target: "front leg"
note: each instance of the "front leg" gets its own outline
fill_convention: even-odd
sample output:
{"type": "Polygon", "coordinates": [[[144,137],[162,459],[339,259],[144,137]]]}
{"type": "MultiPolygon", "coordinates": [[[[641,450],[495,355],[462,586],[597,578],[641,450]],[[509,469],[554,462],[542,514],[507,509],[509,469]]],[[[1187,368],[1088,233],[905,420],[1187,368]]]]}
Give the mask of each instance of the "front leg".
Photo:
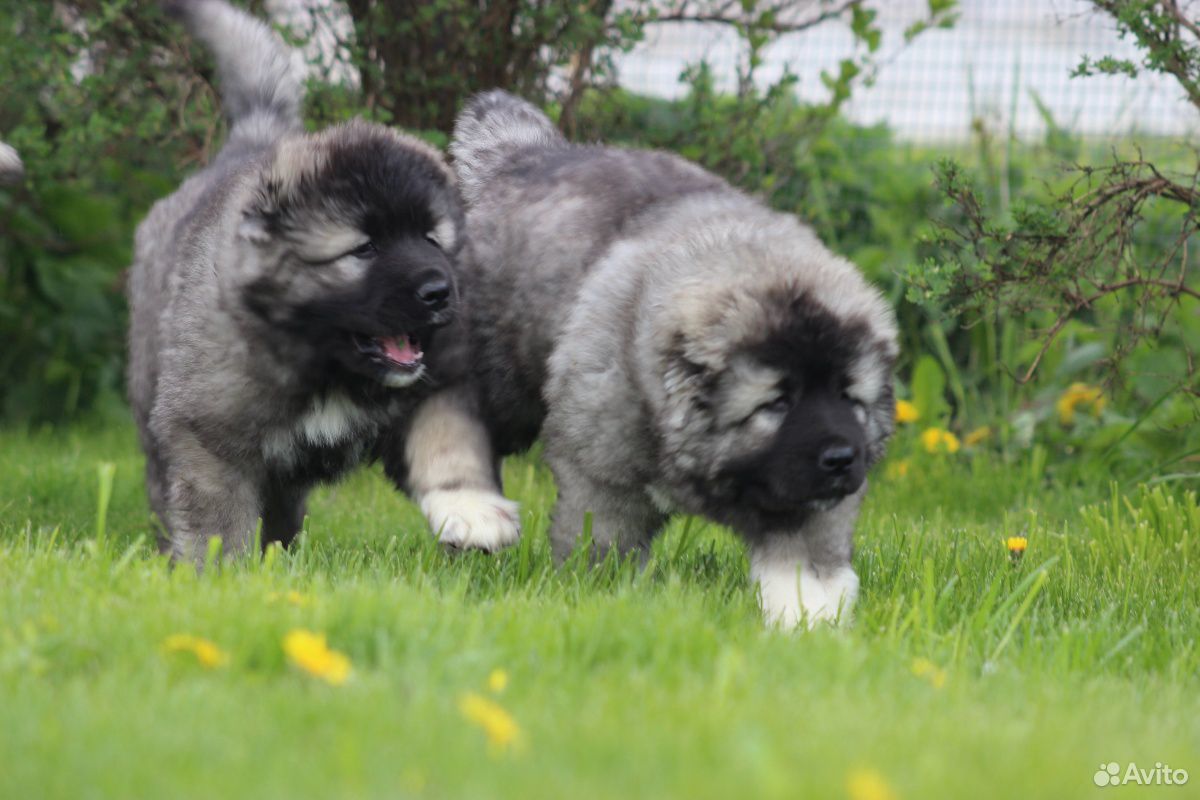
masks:
{"type": "Polygon", "coordinates": [[[265,490],[262,505],[262,523],[261,546],[265,549],[271,544],[277,542],[287,548],[302,529],[306,511],[306,500],[309,490],[307,485],[291,483],[277,477],[269,482],[265,490]]]}
{"type": "Polygon", "coordinates": [[[590,515],[590,531],[593,547],[592,562],[600,562],[614,547],[622,557],[634,551],[645,561],[649,552],[649,543],[662,526],[667,516],[656,508],[644,491],[604,484],[589,477],[570,460],[548,454],[548,460],[553,471],[558,489],[558,500],[554,511],[550,534],[552,550],[556,564],[561,565],[574,549],[585,528],[585,519],[590,515]]]}
{"type": "Polygon", "coordinates": [[[185,439],[179,442],[166,461],[166,503],[164,524],[167,530],[166,551],[174,561],[190,561],[198,567],[204,566],[209,538],[220,537],[225,557],[241,555],[248,550],[253,539],[261,512],[260,482],[242,470],[210,453],[197,442],[185,439]]]}
{"type": "Polygon", "coordinates": [[[750,545],[750,572],[752,581],[757,584],[764,616],[769,623],[790,629],[803,622],[809,627],[821,622],[850,623],[860,581],[850,565],[854,527],[865,486],[859,492],[845,499],[831,510],[816,513],[797,531],[767,534],[753,539],[750,545]]]}
{"type": "Polygon", "coordinates": [[[385,470],[420,506],[432,530],[441,542],[452,547],[493,552],[515,543],[520,535],[519,506],[501,494],[496,461],[488,434],[469,389],[460,386],[448,388],[429,398],[418,408],[407,433],[399,460],[385,453],[385,470]]]}

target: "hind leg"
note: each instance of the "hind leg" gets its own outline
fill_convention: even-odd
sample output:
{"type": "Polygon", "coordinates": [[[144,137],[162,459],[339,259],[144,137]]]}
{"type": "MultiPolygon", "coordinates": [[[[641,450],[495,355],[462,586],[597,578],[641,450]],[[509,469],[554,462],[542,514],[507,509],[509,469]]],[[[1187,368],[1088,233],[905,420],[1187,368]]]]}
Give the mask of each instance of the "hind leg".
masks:
{"type": "Polygon", "coordinates": [[[552,551],[556,564],[562,564],[574,549],[585,531],[585,521],[590,518],[590,534],[593,547],[592,562],[602,561],[613,548],[622,556],[636,552],[644,563],[649,553],[649,544],[665,522],[666,516],[654,506],[647,494],[624,487],[614,487],[594,481],[568,461],[551,457],[549,461],[554,473],[558,489],[558,500],[553,515],[550,533],[552,551]]]}
{"type": "Polygon", "coordinates": [[[255,484],[229,465],[210,463],[189,463],[186,470],[171,468],[164,523],[169,534],[165,549],[174,560],[190,561],[202,567],[206,556],[209,538],[220,537],[225,557],[240,555],[247,550],[252,540],[260,516],[261,500],[255,484]]]}
{"type": "Polygon", "coordinates": [[[301,530],[306,512],[306,500],[309,487],[287,486],[272,484],[265,492],[263,502],[261,544],[264,549],[272,543],[278,542],[287,548],[301,530]]]}
{"type": "Polygon", "coordinates": [[[262,509],[261,476],[221,458],[208,450],[189,434],[176,431],[173,436],[161,435],[158,440],[172,442],[171,451],[163,453],[162,464],[166,488],[162,521],[167,530],[167,541],[163,549],[176,561],[190,561],[201,567],[205,562],[209,538],[220,537],[227,558],[244,553],[252,540],[262,509]]]}
{"type": "Polygon", "coordinates": [[[169,539],[166,534],[165,525],[168,490],[166,467],[156,448],[147,447],[146,452],[145,473],[148,504],[153,515],[160,551],[169,552],[169,539]]]}

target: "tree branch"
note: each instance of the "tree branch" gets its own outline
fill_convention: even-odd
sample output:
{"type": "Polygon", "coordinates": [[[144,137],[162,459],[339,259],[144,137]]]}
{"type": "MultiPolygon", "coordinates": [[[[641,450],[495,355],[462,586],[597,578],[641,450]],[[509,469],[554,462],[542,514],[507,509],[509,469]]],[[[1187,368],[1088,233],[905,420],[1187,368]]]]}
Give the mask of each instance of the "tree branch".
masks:
{"type": "Polygon", "coordinates": [[[784,2],[770,8],[755,17],[742,13],[728,13],[732,3],[715,10],[706,12],[688,12],[686,3],[680,5],[676,10],[660,14],[651,14],[635,17],[637,23],[645,25],[661,23],[677,23],[690,22],[725,25],[737,27],[750,27],[778,34],[795,33],[812,28],[843,15],[851,9],[862,4],[865,0],[846,0],[841,4],[828,9],[814,17],[794,22],[777,20],[763,25],[759,20],[768,13],[774,16],[793,7],[794,3],[784,2]]]}

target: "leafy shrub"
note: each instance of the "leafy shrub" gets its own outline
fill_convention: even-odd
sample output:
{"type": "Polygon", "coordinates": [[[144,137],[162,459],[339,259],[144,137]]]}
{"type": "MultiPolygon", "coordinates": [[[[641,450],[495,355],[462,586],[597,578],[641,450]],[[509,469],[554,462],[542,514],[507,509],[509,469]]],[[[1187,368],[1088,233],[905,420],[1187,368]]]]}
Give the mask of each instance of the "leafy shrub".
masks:
{"type": "MultiPolygon", "coordinates": [[[[975,331],[958,354],[965,359],[984,357],[979,397],[1002,398],[997,411],[1011,421],[1021,440],[1030,440],[1035,424],[1054,419],[1050,409],[1080,381],[1104,381],[1104,393],[1115,401],[1096,420],[1046,429],[1045,438],[1068,452],[1091,451],[1110,463],[1123,459],[1140,475],[1194,463],[1200,450],[1200,313],[1200,273],[1193,255],[1200,240],[1200,165],[1190,145],[1156,140],[1098,151],[1059,129],[1035,96],[1048,128],[1045,151],[1055,158],[1042,169],[978,170],[946,158],[936,168],[938,187],[948,202],[929,241],[934,254],[907,267],[908,296],[948,329],[960,322],[975,331]]],[[[1093,0],[1097,12],[1110,15],[1122,37],[1132,40],[1142,51],[1141,62],[1113,58],[1085,59],[1074,74],[1159,72],[1174,77],[1189,104],[1200,109],[1200,28],[1181,5],[1168,0],[1093,0]]]]}
{"type": "Polygon", "coordinates": [[[134,226],[153,200],[169,191],[183,168],[197,161],[218,129],[214,105],[193,74],[179,68],[184,52],[167,32],[156,9],[128,0],[102,2],[6,4],[0,14],[0,133],[22,154],[28,175],[22,187],[0,193],[0,376],[5,388],[0,403],[2,419],[31,422],[61,419],[99,403],[115,405],[121,396],[125,310],[122,294],[123,272],[130,260],[134,226]]]}

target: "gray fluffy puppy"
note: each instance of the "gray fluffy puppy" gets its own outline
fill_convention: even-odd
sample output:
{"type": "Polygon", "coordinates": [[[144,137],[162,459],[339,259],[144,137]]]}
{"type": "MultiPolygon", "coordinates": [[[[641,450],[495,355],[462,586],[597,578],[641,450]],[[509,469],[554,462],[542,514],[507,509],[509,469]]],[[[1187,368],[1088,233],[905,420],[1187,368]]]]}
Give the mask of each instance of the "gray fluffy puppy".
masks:
{"type": "Polygon", "coordinates": [[[383,126],[356,121],[313,134],[304,133],[298,114],[301,93],[288,50],[266,25],[219,0],[181,0],[166,4],[214,54],[232,130],[216,160],[155,206],[139,228],[130,280],[129,393],[144,450],[150,503],[165,528],[163,547],[176,559],[203,561],[209,537],[221,536],[227,554],[244,551],[261,519],[263,542],[291,540],[301,527],[307,493],[316,483],[336,478],[358,464],[380,457],[392,480],[418,497],[444,543],[488,547],[512,542],[518,534],[514,505],[498,494],[495,474],[480,471],[475,481],[431,486],[429,466],[411,462],[405,446],[415,441],[424,447],[473,458],[482,434],[443,424],[437,414],[414,417],[417,402],[463,364],[452,325],[458,305],[453,267],[462,242],[462,212],[453,174],[435,149],[383,126]]]}
{"type": "Polygon", "coordinates": [[[550,538],[560,561],[574,546],[590,511],[593,541],[599,550],[643,551],[672,511],[701,515],[734,528],[749,544],[751,570],[767,617],[786,625],[847,617],[859,587],[850,563],[853,530],[870,465],[880,458],[893,425],[892,369],[898,352],[893,313],[852,264],[830,252],[792,216],[772,211],[700,168],[671,154],[569,144],[538,109],[501,91],[471,100],[457,121],[451,151],[467,207],[468,251],[461,266],[472,293],[473,382],[449,396],[454,403],[476,403],[502,454],[527,447],[540,432],[560,491],[550,538]]]}

